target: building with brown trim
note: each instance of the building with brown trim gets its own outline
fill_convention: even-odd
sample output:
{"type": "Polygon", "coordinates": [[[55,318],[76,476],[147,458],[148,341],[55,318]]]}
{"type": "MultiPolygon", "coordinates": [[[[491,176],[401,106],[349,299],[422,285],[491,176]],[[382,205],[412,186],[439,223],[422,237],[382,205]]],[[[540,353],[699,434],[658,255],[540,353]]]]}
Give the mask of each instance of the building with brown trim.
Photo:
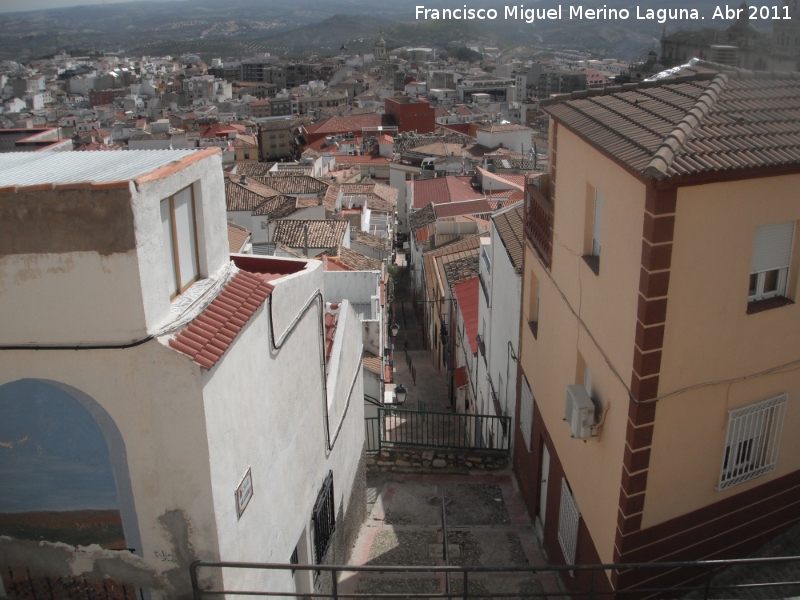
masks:
{"type": "MultiPolygon", "coordinates": [[[[527,186],[517,419],[514,470],[551,562],[564,564],[658,562],[743,557],[800,519],[800,406],[798,274],[800,248],[795,231],[800,215],[800,76],[718,70],[647,83],[580,92],[544,103],[551,120],[549,176],[527,186]]],[[[679,570],[662,572],[611,571],[598,585],[623,589],[697,583],[697,574],[679,570]]],[[[588,589],[589,581],[576,571],[576,578],[564,576],[567,587],[588,589]]]]}

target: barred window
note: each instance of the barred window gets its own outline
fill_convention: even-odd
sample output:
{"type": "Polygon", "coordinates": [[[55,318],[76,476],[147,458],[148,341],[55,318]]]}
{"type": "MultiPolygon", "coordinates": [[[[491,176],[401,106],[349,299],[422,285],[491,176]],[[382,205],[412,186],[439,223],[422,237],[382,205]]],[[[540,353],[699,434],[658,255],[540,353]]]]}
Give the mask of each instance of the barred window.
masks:
{"type": "Polygon", "coordinates": [[[322,564],[325,556],[333,540],[333,534],[335,530],[335,516],[333,478],[332,472],[330,470],[323,483],[315,504],[312,517],[315,560],[315,564],[322,564]]]}
{"type": "Polygon", "coordinates": [[[723,490],[775,470],[787,400],[787,393],[779,396],[742,408],[728,411],[729,415],[726,441],[719,483],[716,489],[723,490]]]}
{"type": "Polygon", "coordinates": [[[562,478],[561,494],[558,527],[558,539],[566,564],[571,565],[575,564],[578,532],[580,513],[566,479],[562,478]]]}

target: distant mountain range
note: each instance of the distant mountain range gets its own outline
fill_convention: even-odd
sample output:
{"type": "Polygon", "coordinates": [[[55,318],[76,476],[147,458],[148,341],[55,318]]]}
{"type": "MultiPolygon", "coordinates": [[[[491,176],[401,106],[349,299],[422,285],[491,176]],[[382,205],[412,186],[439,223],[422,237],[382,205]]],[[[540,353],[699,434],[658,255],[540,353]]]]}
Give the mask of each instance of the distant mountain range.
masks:
{"type": "MultiPolygon", "coordinates": [[[[259,51],[291,56],[315,53],[322,55],[336,54],[343,43],[351,53],[370,51],[377,35],[382,32],[390,48],[405,46],[446,46],[479,43],[506,48],[523,46],[551,50],[565,49],[586,50],[602,55],[633,59],[651,49],[660,36],[663,26],[652,20],[543,21],[532,24],[502,18],[504,4],[491,0],[473,6],[498,8],[501,17],[493,21],[426,21],[414,19],[414,6],[423,0],[383,0],[370,3],[359,0],[297,0],[287,3],[276,0],[185,0],[166,2],[157,1],[85,6],[29,12],[0,14],[0,58],[25,61],[65,50],[69,52],[80,51],[124,52],[131,54],[177,55],[190,52],[204,57],[237,58],[259,51]]],[[[710,15],[714,5],[707,0],[690,4],[688,0],[647,0],[642,0],[640,7],[697,7],[710,15]]],[[[707,21],[669,22],[667,31],[713,25],[723,26],[728,24],[707,21]]],[[[584,7],[623,6],[628,3],[588,0],[584,7]]],[[[462,7],[464,0],[442,0],[428,7],[462,7]]],[[[529,5],[538,8],[557,6],[559,0],[541,0],[529,5]]]]}

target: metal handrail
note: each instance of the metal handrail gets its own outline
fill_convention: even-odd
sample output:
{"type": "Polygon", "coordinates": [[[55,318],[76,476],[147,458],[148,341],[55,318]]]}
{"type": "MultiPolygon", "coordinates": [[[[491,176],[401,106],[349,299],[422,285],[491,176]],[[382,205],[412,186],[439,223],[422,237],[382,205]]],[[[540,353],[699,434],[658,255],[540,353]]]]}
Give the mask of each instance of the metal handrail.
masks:
{"type": "Polygon", "coordinates": [[[397,445],[422,446],[457,449],[510,451],[510,438],[501,434],[510,428],[510,417],[487,414],[457,413],[438,411],[424,411],[382,407],[377,409],[380,420],[381,445],[388,443],[397,445]],[[489,439],[490,432],[495,445],[491,447],[487,446],[485,440],[489,439]]]}
{"type": "Polygon", "coordinates": [[[202,600],[205,595],[242,595],[339,599],[338,575],[342,573],[394,573],[417,574],[424,573],[452,575],[459,574],[463,577],[463,594],[422,592],[416,593],[363,593],[347,592],[346,598],[471,598],[494,598],[519,597],[521,592],[497,593],[468,593],[469,574],[517,573],[524,574],[550,574],[570,571],[591,573],[591,582],[588,590],[577,590],[535,593],[525,592],[526,596],[547,598],[582,595],[591,600],[597,597],[634,594],[638,596],[663,592],[686,594],[692,592],[702,592],[704,600],[708,599],[711,591],[739,589],[746,590],[800,586],[800,581],[790,581],[721,585],[711,585],[714,571],[740,565],[767,565],[800,562],[800,556],[781,557],[640,563],[616,563],[585,565],[549,565],[545,567],[515,566],[502,567],[441,565],[437,566],[302,565],[290,564],[213,561],[194,561],[190,566],[190,574],[195,600],[202,600]],[[331,572],[333,585],[330,593],[273,592],[257,590],[228,590],[200,589],[197,571],[202,568],[229,568],[275,570],[298,570],[331,572]],[[683,568],[704,569],[707,575],[702,585],[640,588],[597,590],[596,576],[598,571],[673,570],[683,568]]]}

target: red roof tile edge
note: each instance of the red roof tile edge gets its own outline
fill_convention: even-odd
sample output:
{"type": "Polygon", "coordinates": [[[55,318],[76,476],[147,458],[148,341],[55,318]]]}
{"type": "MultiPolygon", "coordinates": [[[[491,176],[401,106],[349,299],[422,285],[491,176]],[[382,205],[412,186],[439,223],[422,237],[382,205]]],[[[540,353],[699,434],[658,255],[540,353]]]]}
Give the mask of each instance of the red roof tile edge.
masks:
{"type": "Polygon", "coordinates": [[[211,156],[222,153],[221,149],[217,147],[209,147],[192,153],[179,160],[158,168],[146,174],[135,179],[136,186],[140,185],[164,178],[180,171],[196,162],[211,156]]]}
{"type": "Polygon", "coordinates": [[[195,363],[209,371],[220,359],[239,333],[256,311],[272,293],[274,286],[259,275],[241,270],[233,276],[213,301],[192,322],[173,338],[169,340],[170,347],[192,358],[195,363]]]}

